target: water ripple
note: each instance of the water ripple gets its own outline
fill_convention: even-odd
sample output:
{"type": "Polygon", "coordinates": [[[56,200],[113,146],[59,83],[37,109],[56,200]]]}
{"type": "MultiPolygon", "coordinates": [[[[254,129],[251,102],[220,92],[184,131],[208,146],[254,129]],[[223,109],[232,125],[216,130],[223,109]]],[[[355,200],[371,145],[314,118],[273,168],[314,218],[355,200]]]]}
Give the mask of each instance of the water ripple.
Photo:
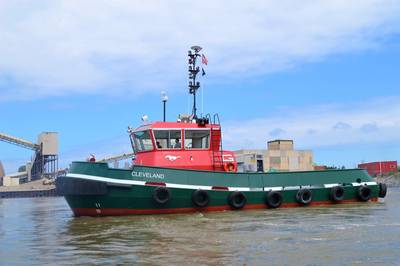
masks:
{"type": "Polygon", "coordinates": [[[0,265],[23,265],[34,264],[38,265],[87,264],[143,264],[156,265],[161,264],[184,265],[191,263],[210,265],[228,264],[233,265],[348,265],[371,264],[400,265],[400,259],[397,253],[400,248],[400,189],[392,189],[384,202],[367,204],[338,205],[327,207],[299,208],[271,210],[259,210],[168,215],[93,218],[88,217],[74,218],[63,198],[23,199],[0,199],[0,265]]]}

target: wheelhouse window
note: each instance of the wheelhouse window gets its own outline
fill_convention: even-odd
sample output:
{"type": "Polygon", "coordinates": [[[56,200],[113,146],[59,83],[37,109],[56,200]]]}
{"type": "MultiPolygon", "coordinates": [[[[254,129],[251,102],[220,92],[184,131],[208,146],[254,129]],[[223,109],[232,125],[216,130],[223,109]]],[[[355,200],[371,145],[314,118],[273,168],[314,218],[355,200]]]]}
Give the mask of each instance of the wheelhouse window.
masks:
{"type": "Polygon", "coordinates": [[[160,129],[158,130],[154,129],[153,132],[155,138],[156,144],[157,149],[181,149],[182,147],[182,143],[181,130],[164,130],[160,129]]]}
{"type": "Polygon", "coordinates": [[[210,131],[208,130],[185,130],[185,148],[188,149],[209,149],[210,135],[210,131]]]}
{"type": "Polygon", "coordinates": [[[144,130],[146,131],[141,131],[135,132],[131,135],[133,135],[133,139],[134,147],[135,151],[140,152],[145,151],[149,151],[154,149],[153,144],[151,138],[150,131],[148,130],[144,130]]]}

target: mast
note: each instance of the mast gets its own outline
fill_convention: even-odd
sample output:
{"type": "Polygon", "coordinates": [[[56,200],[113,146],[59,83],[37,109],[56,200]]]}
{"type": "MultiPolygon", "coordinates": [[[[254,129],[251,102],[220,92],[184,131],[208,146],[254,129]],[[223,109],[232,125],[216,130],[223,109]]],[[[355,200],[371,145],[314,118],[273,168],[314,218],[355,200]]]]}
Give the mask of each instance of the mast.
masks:
{"type": "Polygon", "coordinates": [[[200,52],[202,48],[199,46],[192,46],[190,51],[189,49],[188,53],[188,57],[189,57],[188,61],[189,67],[188,66],[189,78],[189,84],[188,86],[190,95],[191,94],[193,94],[193,102],[192,115],[194,119],[197,119],[196,92],[200,87],[200,82],[196,81],[197,74],[198,74],[200,70],[199,66],[196,66],[196,62],[198,57],[200,57],[199,50],[200,52]]]}

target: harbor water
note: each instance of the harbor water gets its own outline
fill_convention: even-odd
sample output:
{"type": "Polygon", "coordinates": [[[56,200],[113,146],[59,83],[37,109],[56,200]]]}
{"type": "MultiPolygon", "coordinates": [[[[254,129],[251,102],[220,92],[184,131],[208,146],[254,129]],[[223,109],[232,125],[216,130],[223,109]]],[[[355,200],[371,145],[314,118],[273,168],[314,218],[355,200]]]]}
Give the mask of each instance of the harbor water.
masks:
{"type": "Polygon", "coordinates": [[[200,265],[385,265],[400,265],[400,188],[390,188],[387,197],[379,203],[333,205],[335,206],[268,210],[231,211],[208,213],[91,218],[87,217],[75,218],[63,198],[0,199],[0,265],[61,265],[66,264],[103,265],[129,264],[144,265],[186,265],[193,263],[200,265]]]}

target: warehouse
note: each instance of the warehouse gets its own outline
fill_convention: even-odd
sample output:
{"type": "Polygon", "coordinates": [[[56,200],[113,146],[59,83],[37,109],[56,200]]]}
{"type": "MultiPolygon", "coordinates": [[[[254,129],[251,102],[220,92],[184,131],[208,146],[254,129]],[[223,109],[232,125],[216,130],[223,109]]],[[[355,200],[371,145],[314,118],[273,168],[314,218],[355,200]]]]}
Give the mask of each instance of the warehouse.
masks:
{"type": "Polygon", "coordinates": [[[239,172],[257,172],[280,171],[309,171],[313,170],[313,154],[311,150],[294,150],[294,144],[293,140],[275,140],[267,142],[267,149],[249,150],[239,150],[235,152],[237,159],[239,172]]]}
{"type": "Polygon", "coordinates": [[[393,174],[398,172],[398,166],[397,161],[381,161],[379,162],[375,162],[363,163],[358,165],[358,168],[366,169],[370,175],[374,176],[381,175],[393,174]]]}

